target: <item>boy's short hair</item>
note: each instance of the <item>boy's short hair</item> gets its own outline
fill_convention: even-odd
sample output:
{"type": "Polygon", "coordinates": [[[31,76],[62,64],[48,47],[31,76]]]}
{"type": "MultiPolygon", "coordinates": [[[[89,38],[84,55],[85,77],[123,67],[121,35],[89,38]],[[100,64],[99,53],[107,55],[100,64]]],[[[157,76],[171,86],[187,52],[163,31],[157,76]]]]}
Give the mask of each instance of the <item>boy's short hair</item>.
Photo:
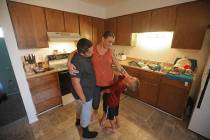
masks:
{"type": "Polygon", "coordinates": [[[127,87],[129,88],[127,89],[131,91],[134,92],[138,89],[139,89],[140,82],[139,81],[135,76],[135,79],[131,85],[132,86],[127,87]]]}
{"type": "Polygon", "coordinates": [[[87,52],[89,48],[93,45],[91,41],[85,38],[83,38],[79,40],[77,44],[77,49],[78,53],[83,53],[87,52]]]}

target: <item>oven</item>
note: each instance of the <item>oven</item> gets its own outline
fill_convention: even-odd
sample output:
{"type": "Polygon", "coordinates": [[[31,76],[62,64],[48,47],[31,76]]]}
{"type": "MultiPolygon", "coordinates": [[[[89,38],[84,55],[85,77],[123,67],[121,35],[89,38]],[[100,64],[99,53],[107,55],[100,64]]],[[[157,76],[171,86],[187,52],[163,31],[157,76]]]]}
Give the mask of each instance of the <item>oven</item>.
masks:
{"type": "Polygon", "coordinates": [[[72,87],[70,75],[68,71],[69,70],[62,70],[64,71],[59,71],[58,73],[59,77],[60,87],[62,96],[66,95],[67,94],[71,93],[72,89],[72,87]]]}
{"type": "Polygon", "coordinates": [[[74,101],[74,99],[71,93],[72,91],[72,87],[71,78],[69,73],[68,70],[63,70],[58,72],[59,78],[60,87],[62,98],[62,104],[65,105],[74,101]]]}
{"type": "Polygon", "coordinates": [[[65,105],[74,101],[74,99],[71,92],[72,92],[72,89],[71,78],[66,65],[68,56],[70,54],[60,54],[58,55],[50,55],[46,56],[48,57],[50,67],[51,67],[58,70],[58,74],[60,87],[62,98],[62,104],[65,105]]]}

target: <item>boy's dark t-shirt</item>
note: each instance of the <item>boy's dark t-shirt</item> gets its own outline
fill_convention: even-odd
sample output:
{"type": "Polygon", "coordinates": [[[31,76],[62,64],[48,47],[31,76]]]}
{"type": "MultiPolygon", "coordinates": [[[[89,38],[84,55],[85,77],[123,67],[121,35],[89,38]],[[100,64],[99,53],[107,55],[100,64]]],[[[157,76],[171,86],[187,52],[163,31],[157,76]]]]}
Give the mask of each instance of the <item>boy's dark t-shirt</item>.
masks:
{"type": "MultiPolygon", "coordinates": [[[[96,84],[95,74],[93,69],[92,67],[91,58],[84,57],[80,55],[77,53],[72,59],[71,63],[75,65],[75,66],[79,72],[80,73],[76,73],[76,75],[71,75],[71,78],[76,77],[80,79],[81,87],[82,85],[83,92],[86,98],[86,101],[90,101],[93,97],[93,95],[96,84]]],[[[74,89],[73,89],[72,93],[75,99],[80,99],[78,95],[77,94],[74,89]]]]}

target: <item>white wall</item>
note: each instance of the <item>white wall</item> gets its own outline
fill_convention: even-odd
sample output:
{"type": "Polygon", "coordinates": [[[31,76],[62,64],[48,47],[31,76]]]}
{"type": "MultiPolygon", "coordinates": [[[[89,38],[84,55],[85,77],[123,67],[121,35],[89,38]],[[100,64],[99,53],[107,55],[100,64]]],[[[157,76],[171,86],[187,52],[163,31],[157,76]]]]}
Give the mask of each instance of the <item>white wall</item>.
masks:
{"type": "Polygon", "coordinates": [[[89,4],[81,1],[79,0],[12,0],[15,1],[25,3],[33,5],[35,5],[43,7],[51,8],[60,10],[65,11],[67,11],[80,14],[87,15],[95,17],[104,18],[106,17],[106,10],[105,8],[94,5],[89,4]]]}
{"type": "Polygon", "coordinates": [[[111,6],[106,9],[106,18],[109,18],[124,15],[138,12],[145,11],[158,8],[163,7],[174,5],[181,3],[189,2],[190,1],[195,1],[193,0],[130,0],[126,1],[122,1],[121,3],[111,6]]]}
{"type": "Polygon", "coordinates": [[[5,40],[8,51],[12,65],[19,88],[20,92],[25,108],[29,121],[29,123],[32,123],[38,120],[36,114],[35,106],[34,106],[29,88],[24,71],[20,57],[20,54],[17,45],[14,32],[9,14],[6,2],[6,0],[0,0],[0,21],[0,26],[3,28],[5,40]]]}
{"type": "Polygon", "coordinates": [[[194,84],[195,85],[192,90],[192,93],[190,93],[194,96],[196,93],[199,87],[201,75],[202,75],[204,67],[207,61],[208,55],[210,51],[210,30],[207,30],[206,33],[201,50],[192,50],[178,49],[174,49],[169,46],[165,49],[156,51],[148,50],[141,46],[132,47],[130,46],[114,46],[114,49],[116,53],[123,52],[128,56],[142,59],[151,60],[160,62],[164,62],[173,63],[176,58],[179,57],[185,57],[196,59],[198,64],[198,68],[196,74],[196,80],[194,84]]]}

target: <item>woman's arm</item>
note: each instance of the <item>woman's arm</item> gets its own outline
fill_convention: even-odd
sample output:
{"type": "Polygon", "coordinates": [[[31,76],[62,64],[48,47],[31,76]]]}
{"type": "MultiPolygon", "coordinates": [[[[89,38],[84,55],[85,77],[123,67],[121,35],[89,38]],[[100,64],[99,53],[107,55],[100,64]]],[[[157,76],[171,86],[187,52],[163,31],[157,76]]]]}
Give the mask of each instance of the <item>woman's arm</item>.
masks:
{"type": "Polygon", "coordinates": [[[75,75],[75,73],[76,73],[80,72],[76,69],[75,65],[72,64],[71,61],[73,57],[77,52],[76,50],[74,51],[73,52],[69,54],[68,59],[67,66],[70,74],[75,75]]]}
{"type": "Polygon", "coordinates": [[[112,55],[113,63],[116,67],[118,72],[119,72],[124,75],[127,75],[128,74],[124,68],[120,65],[113,51],[112,50],[112,55]]]}

